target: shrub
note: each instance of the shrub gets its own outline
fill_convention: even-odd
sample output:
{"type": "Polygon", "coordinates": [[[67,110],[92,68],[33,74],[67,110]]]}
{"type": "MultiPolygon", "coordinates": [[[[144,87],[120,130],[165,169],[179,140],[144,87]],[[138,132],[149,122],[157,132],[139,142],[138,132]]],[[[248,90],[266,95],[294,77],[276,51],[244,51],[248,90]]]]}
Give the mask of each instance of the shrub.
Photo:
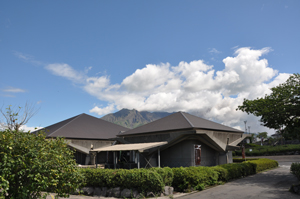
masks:
{"type": "Polygon", "coordinates": [[[154,168],[150,168],[150,170],[155,172],[159,174],[162,178],[163,182],[166,186],[171,186],[171,185],[173,181],[174,175],[172,169],[168,167],[160,168],[156,167],[152,167],[154,168]]]}
{"type": "Polygon", "coordinates": [[[246,158],[246,160],[242,158],[233,158],[233,162],[236,163],[240,163],[246,161],[257,160],[260,158],[246,158]]]}
{"type": "Polygon", "coordinates": [[[175,189],[179,191],[202,190],[207,186],[213,185],[217,183],[219,178],[218,173],[216,170],[209,167],[180,167],[178,168],[172,168],[174,175],[174,179],[172,185],[175,189]]]}
{"type": "Polygon", "coordinates": [[[257,173],[256,172],[256,165],[252,163],[248,162],[244,162],[242,163],[235,163],[219,165],[218,167],[220,167],[226,169],[228,173],[227,174],[226,178],[225,176],[226,181],[233,179],[235,179],[243,177],[257,173]]]}
{"type": "Polygon", "coordinates": [[[298,179],[299,181],[300,179],[300,163],[292,163],[291,167],[290,168],[291,173],[295,175],[298,179]]]}
{"type": "MultiPolygon", "coordinates": [[[[271,146],[260,146],[256,145],[256,146],[251,148],[252,150],[251,152],[248,147],[248,149],[246,149],[246,156],[257,156],[270,155],[274,155],[278,153],[284,153],[291,152],[300,151],[300,144],[295,144],[291,145],[287,145],[271,146]]],[[[241,156],[241,150],[235,151],[236,155],[241,156]]]]}
{"type": "Polygon", "coordinates": [[[278,162],[274,160],[263,158],[256,160],[250,160],[245,162],[249,162],[256,165],[256,173],[269,169],[278,167],[278,162]]]}
{"type": "Polygon", "coordinates": [[[218,173],[218,181],[222,181],[224,182],[228,181],[229,176],[228,174],[228,170],[220,166],[213,166],[215,167],[210,167],[218,173]]]}
{"type": "Polygon", "coordinates": [[[163,191],[164,184],[161,176],[157,172],[147,169],[133,169],[129,170],[123,169],[90,169],[86,168],[81,170],[82,175],[83,174],[85,179],[84,186],[101,187],[113,188],[118,187],[132,189],[136,189],[143,193],[149,192],[153,192],[157,193],[163,191]]]}
{"type": "Polygon", "coordinates": [[[58,196],[66,196],[80,186],[81,175],[79,173],[74,159],[73,153],[67,146],[65,140],[61,138],[55,139],[50,139],[46,140],[44,134],[40,134],[36,135],[28,133],[14,132],[7,130],[0,133],[0,188],[4,189],[0,192],[0,196],[6,196],[6,198],[14,198],[23,199],[41,197],[41,191],[47,191],[57,193],[58,196]]]}

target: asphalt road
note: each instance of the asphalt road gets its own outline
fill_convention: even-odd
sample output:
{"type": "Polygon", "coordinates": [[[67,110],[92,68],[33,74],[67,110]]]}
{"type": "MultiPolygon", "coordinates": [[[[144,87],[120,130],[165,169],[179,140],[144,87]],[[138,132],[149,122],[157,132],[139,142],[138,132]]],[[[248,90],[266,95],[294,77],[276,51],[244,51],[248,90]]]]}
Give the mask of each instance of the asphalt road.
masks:
{"type": "Polygon", "coordinates": [[[259,198],[268,199],[299,199],[300,196],[289,192],[290,185],[298,183],[297,178],[290,173],[290,166],[292,162],[300,162],[300,155],[292,155],[290,156],[266,156],[265,158],[273,159],[279,162],[279,168],[278,168],[264,172],[241,179],[235,180],[231,182],[199,192],[181,197],[179,199],[197,199],[201,198],[210,199],[255,199],[259,198]]]}

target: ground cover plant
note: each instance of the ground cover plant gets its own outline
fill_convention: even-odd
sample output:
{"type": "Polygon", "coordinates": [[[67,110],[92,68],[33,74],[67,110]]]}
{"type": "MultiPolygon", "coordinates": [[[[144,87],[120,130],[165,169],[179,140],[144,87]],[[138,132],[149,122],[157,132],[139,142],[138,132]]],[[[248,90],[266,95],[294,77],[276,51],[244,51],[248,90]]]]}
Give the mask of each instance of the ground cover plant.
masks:
{"type": "Polygon", "coordinates": [[[74,191],[80,186],[81,176],[76,165],[72,151],[67,146],[65,140],[61,138],[55,139],[45,139],[45,134],[41,133],[37,135],[26,133],[7,130],[0,133],[0,191],[0,197],[4,196],[5,198],[20,199],[37,198],[41,196],[42,191],[57,193],[58,196],[66,196],[74,191]]]}
{"type": "MultiPolygon", "coordinates": [[[[258,156],[271,155],[275,155],[279,153],[296,152],[296,151],[300,152],[300,144],[290,144],[292,145],[287,145],[269,146],[261,146],[257,145],[246,149],[246,156],[258,156]],[[252,149],[252,151],[249,150],[252,149]]],[[[241,149],[237,151],[235,151],[235,155],[240,156],[242,155],[241,149]]]]}

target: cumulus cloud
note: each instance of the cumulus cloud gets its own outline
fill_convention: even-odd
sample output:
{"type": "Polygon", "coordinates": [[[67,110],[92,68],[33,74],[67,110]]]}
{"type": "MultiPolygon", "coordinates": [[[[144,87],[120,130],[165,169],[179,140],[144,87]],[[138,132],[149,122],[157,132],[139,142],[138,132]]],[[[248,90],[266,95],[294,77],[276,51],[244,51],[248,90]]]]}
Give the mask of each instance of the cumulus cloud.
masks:
{"type": "Polygon", "coordinates": [[[286,81],[290,74],[280,73],[268,66],[268,61],[261,57],[272,50],[271,48],[265,48],[257,50],[246,47],[242,48],[236,48],[233,57],[227,57],[223,59],[224,69],[219,71],[215,71],[212,65],[208,65],[202,60],[197,60],[189,62],[182,61],[176,66],[172,66],[168,63],[154,64],[148,64],[144,68],[138,69],[132,74],[127,77],[119,84],[110,84],[109,76],[91,77],[76,71],[70,66],[66,64],[51,64],[47,66],[47,69],[56,75],[64,77],[72,81],[81,82],[85,91],[101,100],[110,103],[105,107],[101,107],[95,106],[90,112],[102,115],[124,108],[151,111],[165,111],[169,112],[180,111],[185,111],[207,119],[222,123],[226,125],[243,129],[244,122],[246,119],[253,132],[268,130],[264,127],[260,126],[258,118],[236,110],[237,106],[242,104],[244,98],[251,99],[262,97],[266,94],[270,93],[270,88],[286,81]]]}
{"type": "Polygon", "coordinates": [[[111,113],[115,110],[115,108],[113,104],[112,104],[108,106],[103,108],[98,108],[100,107],[96,106],[94,108],[90,110],[91,113],[95,113],[99,115],[105,115],[111,113]]]}

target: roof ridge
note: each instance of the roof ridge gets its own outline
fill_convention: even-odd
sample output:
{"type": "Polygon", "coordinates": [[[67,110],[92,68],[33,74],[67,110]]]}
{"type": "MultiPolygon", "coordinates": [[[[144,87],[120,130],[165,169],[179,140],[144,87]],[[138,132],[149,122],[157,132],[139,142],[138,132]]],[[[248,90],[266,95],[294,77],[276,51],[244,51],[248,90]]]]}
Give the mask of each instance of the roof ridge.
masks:
{"type": "Polygon", "coordinates": [[[48,137],[56,132],[64,127],[78,118],[84,114],[83,112],[82,114],[80,114],[76,116],[75,117],[75,118],[68,122],[64,125],[61,127],[57,129],[53,132],[46,137],[48,137]]]}
{"type": "Polygon", "coordinates": [[[190,125],[191,127],[195,127],[194,126],[184,114],[184,113],[180,111],[181,115],[185,118],[190,125]]]}
{"type": "Polygon", "coordinates": [[[231,128],[231,129],[241,131],[230,126],[225,125],[221,123],[215,122],[215,121],[200,117],[193,115],[189,113],[185,113],[194,117],[202,118],[200,119],[213,123],[217,124],[224,127],[231,128]]]}

